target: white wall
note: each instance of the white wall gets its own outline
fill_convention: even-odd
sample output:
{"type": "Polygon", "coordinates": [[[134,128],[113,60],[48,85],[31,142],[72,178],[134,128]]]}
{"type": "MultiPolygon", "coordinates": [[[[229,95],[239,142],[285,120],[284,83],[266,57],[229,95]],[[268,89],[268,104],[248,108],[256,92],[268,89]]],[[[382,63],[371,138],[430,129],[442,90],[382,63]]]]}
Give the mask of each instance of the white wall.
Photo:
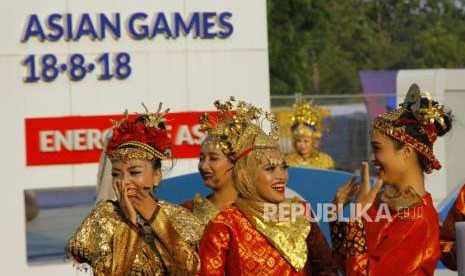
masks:
{"type": "Polygon", "coordinates": [[[417,83],[422,91],[426,91],[431,92],[432,96],[451,109],[455,116],[452,131],[442,137],[439,137],[434,146],[434,152],[441,163],[443,167],[440,171],[435,171],[426,178],[427,189],[432,195],[435,202],[438,203],[448,195],[461,181],[465,180],[465,166],[463,162],[463,156],[465,156],[465,148],[463,144],[465,137],[465,69],[427,69],[423,70],[400,70],[397,77],[397,86],[398,102],[402,102],[409,87],[412,83],[417,83]]]}
{"type": "MultiPolygon", "coordinates": [[[[3,150],[0,163],[4,175],[0,213],[3,223],[0,231],[0,242],[5,254],[0,260],[3,275],[66,275],[74,275],[69,265],[60,265],[29,267],[26,262],[24,210],[22,192],[25,188],[79,186],[95,183],[97,169],[95,164],[26,167],[24,122],[25,118],[79,115],[96,115],[119,114],[126,108],[131,111],[142,111],[139,103],[144,102],[153,105],[161,100],[174,111],[213,110],[213,100],[225,99],[229,94],[269,109],[269,91],[266,10],[266,0],[141,0],[137,1],[107,0],[56,1],[52,0],[37,1],[19,0],[13,4],[6,1],[1,2],[0,32],[2,36],[0,47],[0,75],[2,79],[2,95],[0,102],[3,150]],[[53,13],[73,13],[119,12],[123,15],[137,11],[152,13],[161,11],[168,12],[178,11],[187,14],[194,11],[230,11],[233,15],[230,21],[234,26],[233,36],[223,40],[205,40],[181,37],[175,40],[160,39],[137,41],[125,37],[116,42],[110,39],[93,42],[85,38],[77,42],[40,42],[33,40],[21,44],[20,39],[28,14],[47,15],[53,13]],[[127,52],[131,54],[133,74],[125,81],[97,81],[94,75],[73,83],[63,76],[50,83],[22,83],[25,72],[21,62],[28,54],[53,53],[63,60],[71,53],[81,53],[90,59],[104,52],[127,52]]],[[[172,176],[196,170],[196,162],[192,160],[179,160],[172,176]]]]}

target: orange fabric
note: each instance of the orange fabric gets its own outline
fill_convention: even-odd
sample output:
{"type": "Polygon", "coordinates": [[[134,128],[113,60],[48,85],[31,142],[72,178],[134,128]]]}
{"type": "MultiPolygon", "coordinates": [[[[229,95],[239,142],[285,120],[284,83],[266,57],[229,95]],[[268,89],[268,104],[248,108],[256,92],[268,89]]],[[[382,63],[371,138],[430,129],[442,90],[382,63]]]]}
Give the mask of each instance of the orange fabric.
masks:
{"type": "Polygon", "coordinates": [[[455,202],[451,209],[449,211],[445,219],[441,228],[441,260],[445,266],[452,270],[457,270],[456,242],[456,236],[455,223],[461,221],[465,221],[465,185],[463,185],[455,202]]]}
{"type": "Polygon", "coordinates": [[[455,205],[456,209],[463,215],[465,215],[465,185],[464,185],[461,190],[456,200],[455,205]]]}
{"type": "Polygon", "coordinates": [[[330,254],[329,248],[317,225],[311,225],[317,229],[309,235],[313,243],[309,243],[309,251],[311,256],[307,262],[307,267],[302,271],[295,271],[294,269],[267,240],[266,237],[256,230],[241,211],[234,207],[221,211],[217,217],[211,221],[206,230],[200,244],[201,272],[197,275],[206,276],[217,276],[229,275],[233,276],[258,275],[280,275],[285,276],[310,275],[311,272],[317,275],[336,275],[335,266],[332,261],[330,254]],[[312,263],[311,257],[319,259],[315,262],[315,266],[311,271],[309,267],[312,263]],[[310,246],[317,247],[319,252],[312,253],[310,246]],[[327,271],[315,271],[319,269],[327,271]]]}
{"type": "MultiPolygon", "coordinates": [[[[423,196],[423,203],[418,206],[408,208],[403,211],[396,213],[391,210],[392,222],[386,219],[376,222],[363,221],[366,234],[367,252],[363,254],[355,254],[346,256],[345,267],[346,275],[392,276],[415,275],[433,275],[435,268],[440,256],[439,235],[439,220],[438,215],[434,207],[431,196],[428,193],[423,196]]],[[[369,217],[374,219],[378,211],[379,204],[374,204],[368,211],[369,217]]]]}

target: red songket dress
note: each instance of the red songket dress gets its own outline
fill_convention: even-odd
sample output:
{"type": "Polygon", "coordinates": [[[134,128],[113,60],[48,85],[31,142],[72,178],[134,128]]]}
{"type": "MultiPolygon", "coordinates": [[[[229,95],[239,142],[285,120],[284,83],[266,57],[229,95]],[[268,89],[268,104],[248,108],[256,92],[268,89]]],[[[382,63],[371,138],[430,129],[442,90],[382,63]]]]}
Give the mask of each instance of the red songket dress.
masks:
{"type": "Polygon", "coordinates": [[[232,276],[259,275],[278,275],[283,276],[290,275],[336,275],[336,266],[333,260],[327,243],[317,224],[312,222],[310,233],[307,237],[308,258],[304,269],[300,271],[296,271],[293,267],[267,239],[263,234],[259,232],[247,218],[244,213],[235,207],[231,207],[220,212],[210,223],[205,231],[200,244],[201,272],[197,275],[208,276],[219,276],[228,275],[232,276]]]}
{"type": "Polygon", "coordinates": [[[395,208],[389,203],[388,211],[392,217],[392,222],[385,218],[377,222],[373,222],[378,214],[378,208],[382,202],[379,197],[367,213],[373,221],[369,222],[366,218],[346,223],[336,222],[331,225],[333,244],[333,251],[341,270],[345,271],[345,275],[368,275],[373,276],[434,275],[435,267],[440,257],[439,234],[439,219],[430,194],[426,193],[423,197],[418,196],[419,201],[409,207],[395,208]]]}
{"type": "Polygon", "coordinates": [[[455,224],[456,222],[465,221],[465,184],[461,189],[461,190],[453,206],[449,211],[441,229],[441,260],[445,266],[453,270],[457,270],[456,242],[456,235],[455,224]]]}

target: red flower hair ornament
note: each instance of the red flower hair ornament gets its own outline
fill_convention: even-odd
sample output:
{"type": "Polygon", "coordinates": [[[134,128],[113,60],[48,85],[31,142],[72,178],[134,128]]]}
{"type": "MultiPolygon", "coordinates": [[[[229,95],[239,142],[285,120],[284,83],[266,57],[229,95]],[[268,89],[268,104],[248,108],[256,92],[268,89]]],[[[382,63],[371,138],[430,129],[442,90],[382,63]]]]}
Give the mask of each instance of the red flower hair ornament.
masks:
{"type": "Polygon", "coordinates": [[[169,109],[161,112],[162,104],[160,103],[156,113],[150,113],[145,105],[142,104],[146,111],[146,114],[137,117],[133,119],[129,118],[127,110],[125,111],[123,119],[119,121],[113,121],[113,129],[112,136],[109,142],[106,154],[112,161],[117,160],[137,159],[152,160],[156,158],[161,159],[169,159],[171,156],[171,146],[172,142],[164,126],[165,119],[164,116],[168,113],[169,109]]]}

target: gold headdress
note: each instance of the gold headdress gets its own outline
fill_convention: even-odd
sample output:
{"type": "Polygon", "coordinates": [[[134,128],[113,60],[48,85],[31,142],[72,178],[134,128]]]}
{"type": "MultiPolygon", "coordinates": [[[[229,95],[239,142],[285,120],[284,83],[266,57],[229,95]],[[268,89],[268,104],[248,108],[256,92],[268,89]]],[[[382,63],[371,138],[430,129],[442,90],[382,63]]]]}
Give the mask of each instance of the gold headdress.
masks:
{"type": "Polygon", "coordinates": [[[168,135],[166,129],[161,127],[165,121],[164,117],[169,110],[161,111],[161,102],[156,113],[150,113],[145,105],[142,106],[145,108],[146,114],[138,116],[137,118],[130,118],[126,109],[123,119],[119,121],[112,121],[113,125],[113,129],[112,136],[109,142],[106,154],[108,155],[111,160],[117,160],[138,159],[151,160],[155,158],[162,159],[168,159],[170,156],[171,140],[168,135]]]}
{"type": "Polygon", "coordinates": [[[315,138],[321,138],[321,125],[323,117],[323,111],[319,107],[315,105],[310,101],[303,100],[296,103],[293,108],[294,112],[292,119],[291,131],[294,136],[309,136],[315,138]]]}
{"type": "Polygon", "coordinates": [[[441,165],[435,156],[433,150],[433,145],[437,138],[439,129],[438,127],[446,131],[447,127],[444,118],[445,111],[444,106],[433,100],[431,96],[428,92],[421,92],[417,84],[412,84],[403,103],[395,110],[379,115],[374,122],[374,128],[391,137],[405,144],[409,145],[416,151],[428,159],[428,166],[425,171],[429,173],[434,169],[440,170],[441,165]],[[406,128],[410,125],[414,125],[418,126],[420,133],[425,134],[428,139],[428,143],[423,142],[407,133],[406,128]]]}
{"type": "Polygon", "coordinates": [[[243,101],[239,101],[235,107],[235,100],[232,96],[230,99],[223,103],[219,101],[215,101],[214,105],[218,111],[218,116],[215,122],[209,115],[205,114],[200,118],[200,123],[203,130],[207,132],[209,136],[215,137],[213,140],[216,145],[220,149],[226,154],[231,156],[236,161],[257,147],[277,146],[278,134],[278,127],[272,113],[265,112],[261,109],[243,101]],[[271,126],[271,131],[267,135],[262,129],[262,124],[267,120],[271,126]],[[245,146],[250,144],[250,148],[245,146]]]}

